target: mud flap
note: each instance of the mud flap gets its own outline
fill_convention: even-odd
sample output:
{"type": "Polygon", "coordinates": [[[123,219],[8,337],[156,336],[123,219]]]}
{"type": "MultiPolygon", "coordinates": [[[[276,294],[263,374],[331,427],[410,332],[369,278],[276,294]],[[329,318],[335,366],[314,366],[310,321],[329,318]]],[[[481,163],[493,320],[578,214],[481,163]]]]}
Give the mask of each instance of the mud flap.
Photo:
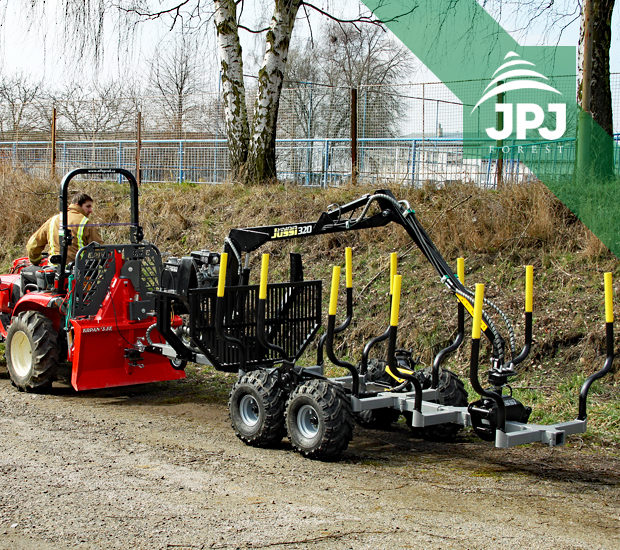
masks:
{"type": "MultiPolygon", "coordinates": [[[[144,339],[147,330],[153,323],[152,319],[135,322],[128,322],[109,325],[97,320],[70,319],[74,335],[73,341],[71,383],[75,390],[83,390],[105,388],[180,379],[185,378],[185,371],[173,369],[167,357],[161,355],[145,352],[137,354],[127,350],[133,350],[133,344],[140,338],[144,339]]],[[[149,334],[153,341],[164,341],[155,329],[149,334]]]]}

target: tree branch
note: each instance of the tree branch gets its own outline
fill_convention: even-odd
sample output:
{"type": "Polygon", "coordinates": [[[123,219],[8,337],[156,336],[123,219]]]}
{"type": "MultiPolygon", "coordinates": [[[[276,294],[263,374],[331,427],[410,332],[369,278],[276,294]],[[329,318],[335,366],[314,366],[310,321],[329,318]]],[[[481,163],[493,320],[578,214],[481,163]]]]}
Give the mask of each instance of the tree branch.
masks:
{"type": "Polygon", "coordinates": [[[355,26],[356,23],[367,23],[375,25],[383,28],[382,21],[378,19],[370,17],[371,16],[361,15],[355,19],[345,19],[339,18],[322,9],[315,5],[308,2],[302,0],[300,6],[306,6],[316,11],[322,15],[338,23],[352,24],[355,26]]]}
{"type": "Polygon", "coordinates": [[[188,4],[190,0],[183,0],[171,8],[161,10],[156,12],[144,11],[137,8],[126,8],[121,5],[117,5],[117,8],[124,13],[130,13],[149,20],[154,20],[164,16],[173,14],[173,27],[176,22],[177,18],[182,17],[180,13],[182,7],[188,4]]]}
{"type": "Polygon", "coordinates": [[[268,31],[271,27],[267,27],[260,29],[252,29],[243,25],[239,24],[237,24],[238,29],[242,29],[246,31],[251,33],[258,34],[268,31]]]}

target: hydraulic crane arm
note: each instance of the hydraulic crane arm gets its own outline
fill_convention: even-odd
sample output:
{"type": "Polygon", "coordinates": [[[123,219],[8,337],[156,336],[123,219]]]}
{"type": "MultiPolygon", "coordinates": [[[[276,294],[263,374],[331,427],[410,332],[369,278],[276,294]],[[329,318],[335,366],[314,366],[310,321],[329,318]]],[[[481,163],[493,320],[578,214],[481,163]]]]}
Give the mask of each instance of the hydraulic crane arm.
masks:
{"type": "MultiPolygon", "coordinates": [[[[367,194],[344,205],[332,205],[313,222],[307,222],[232,229],[226,241],[225,251],[237,262],[237,268],[241,267],[241,253],[254,251],[270,241],[297,238],[381,227],[394,223],[401,225],[439,275],[442,281],[453,294],[461,296],[472,305],[474,301],[474,293],[463,285],[442,256],[416,217],[414,211],[406,201],[400,201],[388,190],[378,190],[371,194],[367,194]]],[[[483,312],[483,319],[487,327],[485,334],[493,346],[495,356],[501,365],[504,361],[504,341],[487,314],[483,312]]],[[[231,272],[240,271],[232,266],[231,272]]]]}

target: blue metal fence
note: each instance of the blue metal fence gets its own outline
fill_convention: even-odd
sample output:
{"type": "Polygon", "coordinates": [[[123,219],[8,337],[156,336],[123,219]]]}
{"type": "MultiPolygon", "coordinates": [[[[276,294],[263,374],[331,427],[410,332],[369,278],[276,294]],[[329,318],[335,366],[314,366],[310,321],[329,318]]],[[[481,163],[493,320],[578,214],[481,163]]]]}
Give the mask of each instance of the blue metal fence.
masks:
{"type": "MultiPolygon", "coordinates": [[[[534,173],[571,174],[575,160],[575,142],[569,139],[524,145],[507,144],[502,147],[491,147],[468,142],[455,138],[367,138],[358,140],[358,181],[375,185],[392,184],[419,186],[427,182],[441,184],[452,181],[461,181],[488,188],[496,188],[498,181],[521,183],[535,179],[534,173]]],[[[140,162],[143,182],[173,182],[218,183],[225,182],[229,174],[228,152],[225,139],[182,140],[146,140],[142,142],[140,162]]],[[[278,139],[276,143],[278,177],[307,186],[329,187],[347,183],[351,174],[350,143],[348,139],[278,139]]],[[[115,166],[135,170],[136,141],[131,140],[104,141],[57,141],[56,171],[61,174],[78,167],[104,167],[115,166]]],[[[40,175],[50,174],[51,143],[32,142],[0,142],[0,162],[40,175]]],[[[620,134],[616,134],[615,161],[616,172],[620,167],[620,134]]]]}

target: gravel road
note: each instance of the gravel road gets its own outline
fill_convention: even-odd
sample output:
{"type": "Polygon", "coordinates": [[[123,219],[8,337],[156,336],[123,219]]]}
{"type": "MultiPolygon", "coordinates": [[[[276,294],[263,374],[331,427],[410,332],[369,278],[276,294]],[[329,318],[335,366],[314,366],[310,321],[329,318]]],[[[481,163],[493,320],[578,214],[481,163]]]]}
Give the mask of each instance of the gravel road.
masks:
{"type": "Polygon", "coordinates": [[[570,447],[550,449],[539,445],[501,451],[465,435],[455,444],[433,444],[414,439],[404,425],[388,432],[359,429],[340,463],[310,461],[291,451],[286,440],[278,449],[256,449],[243,445],[232,433],[225,404],[199,402],[187,381],[76,394],[67,388],[58,388],[50,395],[19,393],[11,385],[6,374],[0,372],[0,549],[129,549],[268,548],[344,549],[349,548],[501,548],[574,549],[620,548],[620,459],[607,452],[581,448],[573,436],[570,447]]]}

